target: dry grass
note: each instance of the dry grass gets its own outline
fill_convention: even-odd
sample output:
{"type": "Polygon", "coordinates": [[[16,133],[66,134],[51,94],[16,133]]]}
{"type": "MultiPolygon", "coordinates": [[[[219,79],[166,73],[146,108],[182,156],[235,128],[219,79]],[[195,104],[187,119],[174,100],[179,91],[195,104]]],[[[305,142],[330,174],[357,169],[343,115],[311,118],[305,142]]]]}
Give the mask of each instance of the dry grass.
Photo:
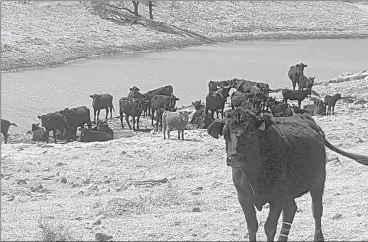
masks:
{"type": "Polygon", "coordinates": [[[59,241],[75,241],[75,240],[71,234],[69,229],[66,228],[65,225],[61,224],[56,224],[46,219],[43,219],[38,221],[39,227],[41,230],[41,241],[46,241],[50,242],[59,241]]]}

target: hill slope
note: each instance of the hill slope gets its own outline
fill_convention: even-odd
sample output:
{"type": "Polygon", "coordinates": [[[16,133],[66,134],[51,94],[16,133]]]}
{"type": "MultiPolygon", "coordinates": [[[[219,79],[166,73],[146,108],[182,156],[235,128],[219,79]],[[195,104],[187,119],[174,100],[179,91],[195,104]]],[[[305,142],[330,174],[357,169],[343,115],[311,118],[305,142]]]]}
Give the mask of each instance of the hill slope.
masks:
{"type": "Polygon", "coordinates": [[[249,1],[192,2],[158,2],[154,9],[154,22],[147,20],[148,14],[147,6],[141,5],[140,12],[143,17],[138,19],[139,24],[121,23],[100,18],[105,15],[105,8],[98,2],[81,2],[75,1],[51,2],[33,1],[27,4],[20,2],[1,2],[2,23],[1,30],[2,71],[50,66],[95,55],[101,55],[112,54],[127,51],[143,51],[173,48],[222,41],[261,39],[300,38],[351,38],[368,37],[368,13],[353,5],[344,2],[324,1],[299,2],[295,3],[291,1],[269,1],[253,2],[249,1]]]}

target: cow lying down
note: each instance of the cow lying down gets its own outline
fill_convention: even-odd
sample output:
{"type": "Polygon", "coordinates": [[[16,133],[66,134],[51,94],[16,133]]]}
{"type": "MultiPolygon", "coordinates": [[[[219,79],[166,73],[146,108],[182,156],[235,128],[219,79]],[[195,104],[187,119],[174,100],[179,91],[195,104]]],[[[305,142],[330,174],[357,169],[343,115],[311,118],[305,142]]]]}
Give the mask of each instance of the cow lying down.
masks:
{"type": "Polygon", "coordinates": [[[112,140],[114,136],[114,133],[112,129],[108,126],[107,122],[102,121],[99,121],[96,127],[92,129],[89,129],[83,128],[81,132],[80,141],[83,142],[88,142],[103,141],[112,140]]]}
{"type": "Polygon", "coordinates": [[[260,211],[265,203],[269,203],[270,207],[269,214],[264,226],[268,241],[273,241],[276,231],[279,217],[282,211],[283,221],[279,241],[286,241],[290,230],[297,207],[294,199],[299,197],[309,191],[312,199],[313,215],[315,222],[314,241],[323,241],[323,236],[321,224],[322,210],[322,199],[326,175],[326,147],[335,152],[352,159],[364,165],[368,165],[368,156],[350,153],[337,148],[326,139],[324,133],[309,114],[299,114],[289,117],[271,117],[267,115],[257,116],[252,112],[242,107],[239,107],[227,114],[225,119],[215,121],[208,127],[207,132],[213,137],[217,139],[219,135],[223,135],[226,143],[227,165],[232,167],[232,175],[234,184],[238,194],[238,198],[246,219],[250,241],[255,241],[258,225],[254,206],[260,211]]]}

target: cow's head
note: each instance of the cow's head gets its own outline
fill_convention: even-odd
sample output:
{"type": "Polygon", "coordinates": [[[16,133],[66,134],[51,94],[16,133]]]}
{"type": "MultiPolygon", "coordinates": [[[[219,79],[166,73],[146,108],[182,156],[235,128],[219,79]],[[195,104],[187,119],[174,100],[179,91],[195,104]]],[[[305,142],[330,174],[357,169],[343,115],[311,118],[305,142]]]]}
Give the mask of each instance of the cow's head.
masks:
{"type": "Polygon", "coordinates": [[[40,119],[41,123],[41,126],[45,127],[45,121],[46,123],[48,119],[49,121],[49,116],[47,115],[39,115],[41,116],[36,116],[40,119]]]}
{"type": "Polygon", "coordinates": [[[94,94],[92,95],[89,96],[93,99],[93,104],[101,98],[101,95],[97,94],[94,94]]]}
{"type": "Polygon", "coordinates": [[[189,114],[193,113],[190,111],[191,112],[185,111],[179,111],[180,116],[183,121],[186,122],[189,120],[189,114]]]}
{"type": "Polygon", "coordinates": [[[267,127],[268,115],[262,116],[257,116],[251,111],[242,107],[239,107],[227,114],[226,119],[217,120],[209,125],[207,132],[214,138],[218,139],[219,135],[223,135],[226,142],[227,164],[233,167],[241,167],[252,161],[252,155],[256,149],[258,144],[258,136],[260,132],[264,132],[267,127]]]}
{"type": "Polygon", "coordinates": [[[202,104],[201,100],[193,102],[192,103],[192,104],[195,108],[197,110],[201,109],[204,105],[202,104]]]}
{"type": "Polygon", "coordinates": [[[222,87],[218,90],[217,91],[218,93],[222,93],[221,94],[224,98],[225,100],[228,96],[229,98],[229,92],[231,88],[231,86],[226,86],[222,87]]]}
{"type": "Polygon", "coordinates": [[[180,99],[175,96],[173,94],[170,98],[170,107],[174,108],[176,105],[176,101],[177,101],[180,99]]]}
{"type": "Polygon", "coordinates": [[[302,75],[304,74],[304,68],[308,66],[307,65],[301,62],[300,64],[296,64],[295,67],[296,65],[296,73],[302,75]]]}
{"type": "Polygon", "coordinates": [[[36,130],[40,129],[40,125],[39,127],[40,123],[34,124],[36,123],[32,124],[32,128],[31,129],[32,131],[36,131],[36,130]]]}

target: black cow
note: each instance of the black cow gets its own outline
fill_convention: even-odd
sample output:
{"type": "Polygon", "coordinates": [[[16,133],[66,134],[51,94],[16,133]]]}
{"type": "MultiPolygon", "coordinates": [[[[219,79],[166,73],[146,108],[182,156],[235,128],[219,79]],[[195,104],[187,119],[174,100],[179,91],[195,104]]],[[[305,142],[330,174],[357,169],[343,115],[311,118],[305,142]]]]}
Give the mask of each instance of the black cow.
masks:
{"type": "Polygon", "coordinates": [[[216,91],[211,92],[206,95],[206,102],[205,113],[208,114],[208,110],[211,110],[211,116],[213,120],[214,118],[214,112],[215,110],[217,114],[217,118],[219,118],[218,114],[219,114],[218,110],[220,109],[221,111],[222,117],[224,117],[224,113],[223,112],[226,100],[229,95],[229,93],[231,86],[226,86],[228,87],[223,87],[216,91]]]}
{"type": "Polygon", "coordinates": [[[67,108],[63,110],[63,115],[67,128],[67,142],[71,139],[75,139],[76,137],[77,127],[80,127],[80,129],[83,129],[85,124],[87,124],[90,129],[92,125],[90,117],[90,109],[85,106],[81,106],[75,108],[69,109],[67,108]]]}
{"type": "Polygon", "coordinates": [[[104,132],[109,134],[113,139],[114,135],[114,131],[109,127],[107,122],[105,121],[100,121],[97,123],[96,130],[97,131],[104,132]]]}
{"type": "Polygon", "coordinates": [[[147,92],[143,94],[142,95],[142,99],[143,99],[147,100],[148,104],[148,115],[151,115],[151,99],[156,95],[161,95],[172,96],[173,94],[173,87],[170,85],[162,87],[161,87],[147,92]]]}
{"type": "Polygon", "coordinates": [[[332,96],[328,95],[325,96],[324,101],[327,107],[327,111],[326,115],[331,115],[331,111],[332,111],[332,115],[336,114],[335,113],[334,111],[337,100],[341,99],[341,94],[339,93],[336,94],[332,96]]]}
{"type": "Polygon", "coordinates": [[[56,138],[57,138],[56,133],[58,129],[61,133],[61,134],[65,134],[67,130],[67,125],[64,119],[63,112],[64,111],[58,111],[60,112],[49,113],[45,115],[37,116],[41,121],[41,125],[45,128],[48,135],[51,130],[53,131],[54,142],[57,143],[56,138]]]}
{"type": "Polygon", "coordinates": [[[48,142],[49,137],[49,133],[43,128],[39,126],[39,122],[38,124],[32,124],[32,129],[31,127],[32,133],[32,141],[44,141],[48,142]]]}
{"type": "Polygon", "coordinates": [[[282,91],[283,99],[284,103],[287,103],[288,100],[297,100],[298,102],[298,107],[302,106],[301,105],[301,102],[309,95],[311,95],[311,91],[310,89],[302,90],[295,90],[283,89],[282,91]]]}
{"type": "Polygon", "coordinates": [[[141,115],[142,111],[141,105],[143,101],[141,100],[143,99],[132,98],[122,97],[119,101],[120,113],[120,117],[122,128],[124,128],[123,121],[123,116],[125,113],[125,119],[129,127],[129,129],[132,129],[132,128],[129,122],[129,116],[132,116],[133,119],[133,130],[135,130],[135,124],[136,124],[136,128],[139,129],[139,119],[141,115]],[[136,123],[136,119],[134,118],[137,118],[137,123],[136,123]]]}
{"type": "Polygon", "coordinates": [[[315,228],[314,241],[323,241],[323,236],[321,223],[322,211],[322,199],[326,175],[326,147],[342,155],[350,158],[364,165],[368,165],[368,157],[361,155],[346,152],[334,146],[326,140],[324,133],[309,114],[300,114],[289,117],[271,117],[267,115],[257,116],[249,110],[239,107],[231,112],[226,119],[216,121],[208,127],[207,132],[213,137],[217,139],[219,135],[223,135],[225,139],[227,156],[226,161],[227,165],[232,167],[233,181],[238,194],[238,199],[245,215],[249,236],[249,241],[256,241],[256,235],[258,228],[256,213],[254,206],[260,211],[265,203],[269,203],[269,214],[264,226],[268,241],[273,241],[275,235],[280,214],[283,212],[283,221],[279,241],[286,241],[297,209],[295,199],[310,191],[312,199],[313,216],[315,221],[315,228]]]}
{"type": "Polygon", "coordinates": [[[288,76],[292,83],[293,90],[295,90],[295,89],[297,82],[299,86],[299,80],[300,76],[304,75],[304,68],[308,66],[306,64],[300,63],[290,67],[288,72],[288,76]]]}
{"type": "Polygon", "coordinates": [[[177,99],[178,100],[180,99],[174,96],[175,95],[170,96],[162,95],[155,95],[151,100],[151,108],[152,112],[151,114],[152,126],[154,126],[153,123],[155,112],[156,110],[160,108],[164,108],[165,110],[172,111],[174,110],[176,103],[177,99]]]}
{"type": "Polygon", "coordinates": [[[130,98],[142,98],[142,94],[139,92],[140,90],[138,87],[134,86],[129,89],[130,91],[127,97],[130,98]]]}
{"type": "Polygon", "coordinates": [[[231,96],[231,105],[232,109],[233,109],[240,106],[244,101],[246,101],[250,99],[254,100],[257,99],[262,99],[263,97],[264,96],[260,93],[245,93],[238,91],[234,92],[233,92],[231,96]]]}
{"type": "Polygon", "coordinates": [[[275,105],[274,104],[271,108],[271,111],[274,117],[288,117],[293,115],[293,114],[292,110],[289,104],[285,103],[279,103],[275,105]]]}
{"type": "Polygon", "coordinates": [[[313,102],[315,103],[313,104],[306,105],[302,108],[308,111],[312,115],[325,115],[326,113],[326,107],[325,103],[321,100],[317,100],[313,102]]]}
{"type": "Polygon", "coordinates": [[[112,110],[114,109],[113,104],[113,96],[109,94],[94,94],[89,96],[93,99],[92,105],[94,110],[94,122],[96,122],[96,111],[97,113],[97,121],[99,118],[100,110],[103,109],[107,110],[106,111],[106,115],[105,119],[107,119],[109,111],[110,108],[110,115],[112,120],[112,110]]]}
{"type": "Polygon", "coordinates": [[[11,123],[10,121],[3,119],[1,119],[1,132],[4,136],[4,142],[6,145],[8,137],[9,136],[8,131],[9,131],[9,127],[12,126],[18,127],[15,123],[11,123]]]}

